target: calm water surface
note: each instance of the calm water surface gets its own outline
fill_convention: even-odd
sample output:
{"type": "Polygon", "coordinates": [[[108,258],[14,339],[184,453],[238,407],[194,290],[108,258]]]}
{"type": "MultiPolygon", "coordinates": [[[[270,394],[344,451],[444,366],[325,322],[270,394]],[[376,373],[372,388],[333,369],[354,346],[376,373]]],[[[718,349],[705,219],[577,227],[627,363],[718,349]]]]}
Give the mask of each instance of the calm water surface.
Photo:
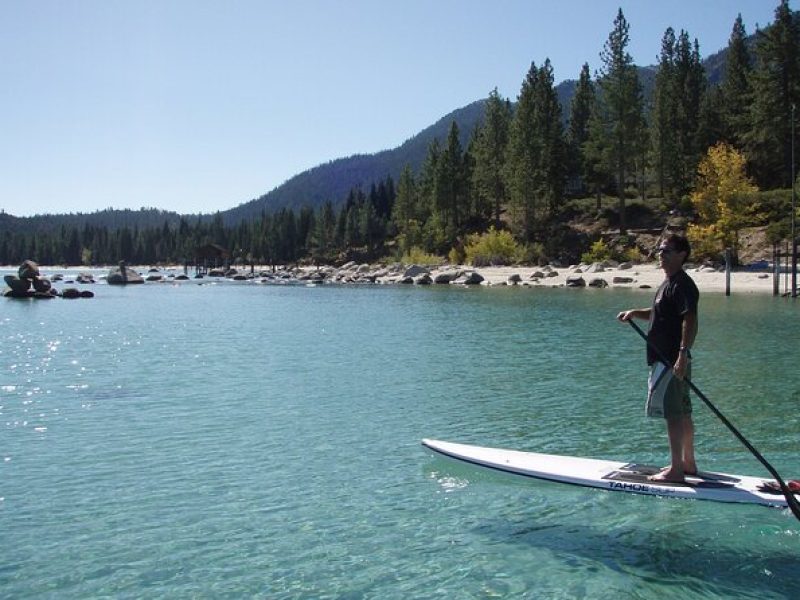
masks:
{"type": "MultiPolygon", "coordinates": [[[[196,597],[341,598],[800,598],[800,525],[785,510],[630,496],[515,479],[460,466],[429,455],[418,443],[423,437],[590,457],[662,463],[668,458],[663,423],[644,418],[643,393],[646,376],[641,338],[613,318],[620,309],[650,304],[650,292],[597,290],[470,289],[398,287],[294,287],[190,282],[121,288],[96,284],[94,300],[0,301],[0,598],[196,597]]],[[[763,296],[705,295],[701,298],[701,333],[696,345],[695,382],[786,477],[800,477],[797,410],[800,394],[796,341],[800,335],[799,303],[763,296]]],[[[701,403],[695,399],[698,454],[704,468],[767,476],[763,469],[701,403]]]]}

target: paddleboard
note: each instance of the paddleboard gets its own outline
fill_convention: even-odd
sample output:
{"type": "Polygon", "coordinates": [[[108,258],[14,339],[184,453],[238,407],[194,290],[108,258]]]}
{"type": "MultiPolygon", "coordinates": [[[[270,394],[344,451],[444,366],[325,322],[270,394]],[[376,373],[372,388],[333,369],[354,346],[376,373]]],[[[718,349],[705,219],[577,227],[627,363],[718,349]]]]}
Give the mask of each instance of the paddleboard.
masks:
{"type": "Polygon", "coordinates": [[[782,494],[762,490],[770,484],[771,480],[754,477],[701,471],[695,476],[686,476],[686,483],[652,482],[647,477],[658,472],[660,468],[640,464],[529,452],[506,449],[484,447],[427,439],[423,439],[422,444],[435,453],[462,462],[520,476],[610,491],[676,498],[706,500],[721,502],[754,504],[786,508],[788,503],[782,494]]]}

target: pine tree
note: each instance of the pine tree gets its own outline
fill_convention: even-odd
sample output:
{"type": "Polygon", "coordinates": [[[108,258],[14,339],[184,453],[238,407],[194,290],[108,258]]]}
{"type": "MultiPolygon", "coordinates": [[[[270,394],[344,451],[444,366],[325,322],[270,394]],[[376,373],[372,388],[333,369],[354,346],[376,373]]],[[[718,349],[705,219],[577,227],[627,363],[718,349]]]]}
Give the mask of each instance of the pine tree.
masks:
{"type": "Polygon", "coordinates": [[[675,182],[678,172],[678,142],[677,138],[678,104],[678,93],[676,77],[676,62],[675,51],[676,39],[674,30],[669,26],[663,36],[653,95],[653,106],[651,118],[651,137],[655,171],[661,197],[675,198],[675,182]]]}
{"type": "Polygon", "coordinates": [[[422,166],[418,180],[420,200],[417,215],[422,223],[427,222],[433,214],[434,196],[436,181],[436,175],[442,152],[438,138],[434,138],[429,145],[425,160],[422,166]]]}
{"type": "Polygon", "coordinates": [[[495,227],[499,229],[502,209],[507,200],[507,195],[503,172],[505,164],[511,118],[511,109],[509,103],[503,99],[495,88],[490,94],[486,103],[485,118],[482,126],[478,129],[473,153],[475,162],[473,174],[473,182],[476,195],[476,212],[483,217],[493,216],[495,227]]]}
{"type": "Polygon", "coordinates": [[[691,43],[687,32],[681,31],[676,47],[676,72],[679,95],[678,132],[680,159],[678,177],[676,182],[678,191],[681,196],[689,191],[703,150],[700,146],[700,112],[706,88],[706,79],[700,56],[699,44],[696,39],[691,43]]]}
{"type": "MultiPolygon", "coordinates": [[[[755,50],[757,60],[753,75],[753,97],[750,114],[750,128],[745,137],[746,148],[757,183],[763,188],[786,187],[791,186],[792,109],[800,99],[800,39],[798,27],[786,0],[781,1],[775,12],[775,19],[772,25],[759,33],[755,50]]],[[[795,127],[795,136],[800,128],[795,127]]]]}
{"type": "Polygon", "coordinates": [[[535,91],[535,134],[541,139],[541,146],[536,165],[537,192],[543,204],[544,212],[541,225],[545,226],[555,217],[561,206],[566,178],[566,163],[567,159],[561,108],[554,86],[553,68],[548,58],[539,70],[539,84],[535,91]]]}
{"type": "Polygon", "coordinates": [[[412,246],[420,244],[419,235],[420,224],[419,213],[419,204],[420,200],[417,184],[410,166],[406,165],[401,173],[397,188],[397,194],[392,213],[392,219],[400,239],[401,250],[406,253],[412,246]]]}
{"type": "Polygon", "coordinates": [[[567,134],[569,177],[579,181],[582,189],[588,182],[588,166],[583,152],[584,146],[589,138],[589,126],[596,101],[595,89],[591,77],[588,62],[582,67],[575,93],[572,99],[570,107],[570,116],[567,134]]]}
{"type": "Polygon", "coordinates": [[[434,207],[438,219],[444,227],[446,237],[454,239],[459,231],[469,206],[467,194],[468,188],[465,175],[463,150],[459,138],[459,129],[457,123],[453,120],[449,131],[447,144],[442,154],[437,166],[434,191],[434,207]]]}
{"type": "Polygon", "coordinates": [[[740,13],[735,20],[727,48],[726,65],[723,79],[719,87],[721,97],[720,102],[719,113],[722,117],[722,139],[737,146],[742,147],[749,116],[749,106],[752,99],[751,77],[752,73],[752,61],[745,41],[747,36],[740,13]]]}
{"type": "Polygon", "coordinates": [[[601,211],[602,191],[607,188],[613,180],[613,168],[611,152],[611,145],[606,126],[607,119],[603,113],[605,106],[599,102],[595,102],[588,124],[588,136],[582,147],[582,152],[586,181],[596,198],[596,211],[601,211]]]}
{"type": "Polygon", "coordinates": [[[313,209],[309,206],[303,206],[300,210],[297,220],[297,229],[298,251],[300,255],[305,255],[311,251],[313,234],[314,234],[316,217],[313,209]]]}
{"type": "Polygon", "coordinates": [[[310,248],[310,255],[316,264],[330,261],[333,257],[335,244],[334,244],[336,221],[332,204],[329,200],[321,208],[312,233],[310,248]]]}
{"type": "Polygon", "coordinates": [[[611,140],[610,154],[616,176],[619,205],[620,233],[626,233],[625,196],[625,188],[628,176],[634,169],[634,152],[640,137],[638,133],[644,122],[642,114],[642,94],[637,71],[630,55],[626,49],[629,43],[629,26],[620,8],[612,30],[600,55],[603,65],[599,82],[602,92],[602,100],[607,106],[607,121],[606,126],[611,140]]]}
{"type": "Polygon", "coordinates": [[[539,71],[533,62],[523,82],[511,124],[505,169],[505,182],[508,193],[512,227],[523,240],[533,240],[537,209],[534,174],[537,157],[541,150],[541,140],[537,139],[534,133],[535,111],[535,92],[538,85],[539,71]]]}

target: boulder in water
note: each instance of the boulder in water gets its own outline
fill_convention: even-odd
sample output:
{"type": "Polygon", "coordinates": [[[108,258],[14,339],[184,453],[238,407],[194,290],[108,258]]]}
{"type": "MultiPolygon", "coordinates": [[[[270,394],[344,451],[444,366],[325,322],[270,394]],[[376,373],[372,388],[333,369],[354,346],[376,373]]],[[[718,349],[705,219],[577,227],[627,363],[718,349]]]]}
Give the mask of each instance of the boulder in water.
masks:
{"type": "Polygon", "coordinates": [[[113,285],[136,284],[140,284],[144,283],[144,279],[134,270],[126,266],[124,261],[120,261],[119,267],[112,269],[107,276],[107,283],[113,285]]]}
{"type": "Polygon", "coordinates": [[[49,279],[44,278],[37,276],[32,279],[34,289],[38,293],[49,293],[52,288],[52,285],[49,279]]]}
{"type": "Polygon", "coordinates": [[[586,281],[579,275],[571,275],[566,278],[565,287],[586,287],[586,281]]]}
{"type": "Polygon", "coordinates": [[[608,283],[605,279],[597,277],[599,278],[594,278],[589,281],[588,286],[596,288],[604,288],[608,287],[608,283]]]}
{"type": "Polygon", "coordinates": [[[20,279],[28,279],[30,280],[40,275],[39,270],[38,264],[31,260],[26,260],[19,266],[18,274],[20,279]]]}
{"type": "Polygon", "coordinates": [[[10,287],[13,294],[26,294],[31,286],[31,279],[27,278],[22,278],[12,275],[6,275],[4,278],[7,285],[10,287]]]}

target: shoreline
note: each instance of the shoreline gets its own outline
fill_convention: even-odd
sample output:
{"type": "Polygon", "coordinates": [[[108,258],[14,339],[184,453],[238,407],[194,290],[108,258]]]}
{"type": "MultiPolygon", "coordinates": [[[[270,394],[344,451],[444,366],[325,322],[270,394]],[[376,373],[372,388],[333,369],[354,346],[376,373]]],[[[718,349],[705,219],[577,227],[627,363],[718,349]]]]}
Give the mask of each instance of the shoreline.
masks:
{"type": "MultiPolygon", "coordinates": [[[[433,268],[395,264],[390,266],[349,263],[337,269],[329,266],[279,267],[273,277],[271,266],[256,266],[251,278],[251,266],[235,267],[239,274],[262,283],[295,281],[308,284],[337,283],[343,284],[366,283],[393,285],[410,284],[438,284],[437,277],[454,280],[451,284],[465,284],[463,275],[478,274],[480,282],[471,282],[488,287],[513,286],[537,288],[582,287],[616,288],[648,291],[656,289],[664,279],[664,273],[656,263],[625,265],[602,263],[575,265],[567,267],[504,266],[474,267],[462,265],[449,265],[433,268]]],[[[736,270],[731,272],[730,283],[731,294],[773,295],[773,272],[736,270]]],[[[689,265],[685,270],[695,282],[701,293],[726,293],[726,275],[724,271],[705,266],[689,265]]],[[[67,276],[84,272],[95,274],[95,280],[103,277],[114,266],[98,267],[65,267],[39,266],[43,276],[52,278],[57,274],[67,276]]],[[[147,283],[173,282],[176,275],[184,274],[183,266],[173,265],[159,268],[157,272],[163,276],[162,280],[147,283]]],[[[779,295],[784,295],[788,286],[786,282],[787,273],[780,273],[779,295]]],[[[132,267],[146,278],[153,267],[139,265],[132,267]]],[[[16,273],[17,266],[0,266],[0,272],[16,273]]],[[[189,281],[197,281],[189,268],[189,281]]],[[[206,276],[204,280],[218,278],[206,276]]]]}
{"type": "MultiPolygon", "coordinates": [[[[569,277],[582,277],[587,284],[593,279],[604,279],[610,288],[639,289],[644,291],[657,289],[664,279],[664,272],[656,263],[634,265],[626,269],[621,269],[617,267],[605,268],[601,271],[587,272],[587,266],[574,265],[564,269],[556,269],[558,275],[544,280],[536,286],[565,286],[569,277]],[[628,283],[615,282],[615,278],[626,278],[632,280],[628,283]]],[[[773,294],[773,276],[771,272],[732,271],[730,278],[730,294],[773,294]]],[[[688,266],[685,270],[694,281],[701,293],[726,293],[726,273],[709,267],[688,266]]],[[[481,271],[489,285],[500,285],[516,272],[525,280],[535,268],[492,267],[481,271]]],[[[783,293],[785,274],[781,274],[779,294],[783,293]]]]}

